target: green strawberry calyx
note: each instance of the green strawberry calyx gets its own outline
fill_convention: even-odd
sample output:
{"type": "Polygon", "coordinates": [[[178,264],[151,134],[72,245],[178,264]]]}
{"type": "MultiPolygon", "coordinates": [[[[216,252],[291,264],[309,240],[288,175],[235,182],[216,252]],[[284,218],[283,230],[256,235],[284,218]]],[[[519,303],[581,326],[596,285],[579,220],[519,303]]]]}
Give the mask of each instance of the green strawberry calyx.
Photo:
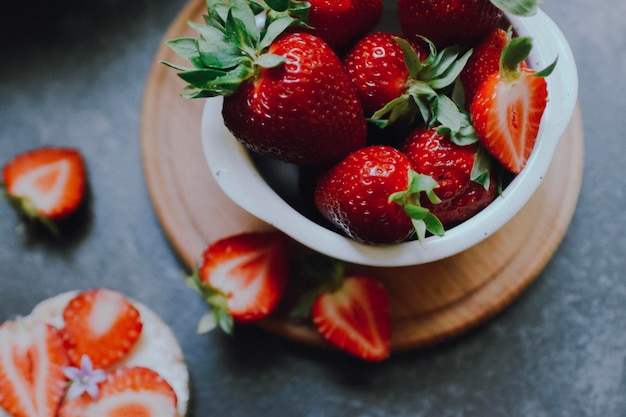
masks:
{"type": "Polygon", "coordinates": [[[470,180],[483,186],[484,190],[489,190],[491,183],[492,158],[489,153],[484,147],[479,145],[475,157],[471,172],[470,173],[470,180]]]}
{"type": "MultiPolygon", "coordinates": [[[[519,37],[513,38],[513,30],[511,26],[507,32],[507,41],[502,51],[500,58],[499,67],[500,74],[505,83],[510,84],[514,83],[521,77],[520,64],[526,60],[531,52],[533,43],[532,38],[528,37],[519,37]]],[[[543,77],[549,76],[553,71],[558,61],[558,56],[554,61],[543,70],[533,73],[534,76],[543,77]]]]}
{"type": "Polygon", "coordinates": [[[532,16],[536,14],[538,9],[538,0],[491,0],[491,3],[500,9],[511,14],[518,16],[532,16]]]}
{"type": "Polygon", "coordinates": [[[310,2],[298,0],[270,0],[265,2],[265,3],[269,9],[268,13],[275,18],[286,15],[290,16],[299,20],[304,24],[308,23],[309,13],[311,6],[310,2]]]}
{"type": "Polygon", "coordinates": [[[457,98],[461,96],[456,90],[458,77],[471,55],[472,50],[463,51],[460,47],[455,45],[447,47],[439,52],[431,41],[426,38],[420,37],[429,46],[429,55],[423,62],[410,43],[399,37],[393,37],[402,48],[409,74],[405,91],[402,95],[391,101],[373,114],[370,120],[380,128],[384,128],[392,124],[402,122],[406,127],[418,122],[430,128],[439,124],[455,141],[462,143],[474,143],[477,139],[469,115],[458,102],[457,98]]]}
{"type": "Polygon", "coordinates": [[[293,319],[305,319],[310,317],[311,309],[316,299],[321,295],[327,293],[334,293],[342,288],[346,278],[345,269],[345,263],[336,259],[319,254],[311,253],[301,258],[298,263],[297,273],[299,280],[305,284],[307,289],[300,295],[297,302],[290,312],[289,317],[293,319]]]}
{"type": "Polygon", "coordinates": [[[441,201],[434,191],[439,185],[432,177],[420,174],[410,169],[408,176],[408,186],[406,190],[391,194],[388,201],[395,203],[403,207],[408,216],[411,218],[418,240],[423,244],[425,240],[427,232],[440,236],[444,234],[444,227],[440,220],[429,209],[422,206],[420,202],[421,193],[425,193],[430,202],[438,205],[441,201]]]}
{"type": "Polygon", "coordinates": [[[228,334],[232,334],[234,326],[233,318],[229,312],[227,303],[228,299],[226,295],[220,290],[209,285],[201,280],[198,268],[195,268],[191,276],[186,276],[185,281],[189,288],[200,294],[208,306],[208,310],[201,318],[197,327],[197,333],[200,334],[206,333],[218,327],[228,334]]]}
{"type": "Polygon", "coordinates": [[[301,2],[278,0],[262,2],[251,0],[231,0],[226,3],[222,0],[206,0],[208,14],[204,16],[204,24],[188,23],[198,34],[197,38],[186,37],[170,40],[166,43],[175,53],[189,62],[193,67],[186,67],[165,61],[161,63],[179,71],[178,76],[189,84],[184,88],[190,92],[182,95],[187,98],[202,98],[232,95],[244,81],[256,77],[263,68],[272,68],[285,64],[285,57],[266,52],[270,45],[292,25],[306,25],[301,19],[292,15],[306,11],[306,5],[301,2]]]}
{"type": "Polygon", "coordinates": [[[25,220],[40,224],[54,236],[60,239],[61,235],[60,229],[57,224],[44,215],[40,213],[34,203],[28,197],[10,195],[5,184],[0,182],[0,195],[6,199],[17,211],[25,220]]]}

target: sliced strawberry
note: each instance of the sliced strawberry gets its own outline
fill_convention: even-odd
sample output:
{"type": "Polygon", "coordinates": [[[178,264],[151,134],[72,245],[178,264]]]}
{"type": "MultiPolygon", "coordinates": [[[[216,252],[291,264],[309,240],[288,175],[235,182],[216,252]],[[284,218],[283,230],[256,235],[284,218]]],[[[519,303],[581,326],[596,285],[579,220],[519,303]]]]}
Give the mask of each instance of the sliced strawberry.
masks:
{"type": "Polygon", "coordinates": [[[512,173],[518,173],[524,168],[534,146],[548,98],[547,84],[544,77],[550,74],[555,64],[540,72],[520,67],[521,62],[527,57],[531,47],[531,40],[527,38],[517,38],[508,43],[504,49],[500,63],[500,71],[487,79],[478,90],[470,108],[471,117],[477,136],[486,149],[512,173]]]}
{"type": "Polygon", "coordinates": [[[338,281],[338,285],[328,291],[324,292],[315,299],[311,312],[313,322],[319,333],[332,344],[346,352],[368,361],[382,361],[390,356],[390,340],[391,336],[388,297],[385,289],[379,281],[371,277],[363,275],[350,275],[338,281]]]}
{"type": "Polygon", "coordinates": [[[281,299],[288,277],[289,261],[289,246],[287,238],[279,232],[251,232],[231,236],[218,240],[207,247],[195,275],[197,289],[206,297],[216,324],[220,324],[225,331],[230,332],[232,327],[231,319],[239,323],[251,322],[263,319],[273,312],[281,299]]]}
{"type": "Polygon", "coordinates": [[[2,172],[4,185],[8,196],[23,214],[30,218],[37,218],[54,222],[64,218],[75,212],[80,205],[84,197],[86,181],[86,171],[83,159],[78,150],[67,148],[44,147],[32,150],[16,156],[5,165],[2,172]]]}
{"type": "Polygon", "coordinates": [[[63,345],[63,340],[58,330],[53,326],[39,322],[33,324],[20,320],[6,322],[0,326],[0,404],[12,417],[55,417],[60,403],[64,394],[67,380],[63,373],[63,368],[68,365],[69,361],[63,345]]]}
{"type": "Polygon", "coordinates": [[[142,328],[140,313],[122,294],[111,290],[103,289],[92,289],[80,293],[69,302],[63,312],[65,327],[61,330],[72,364],[78,366],[83,355],[89,356],[95,368],[105,368],[123,358],[132,348],[140,336],[142,328]]]}
{"type": "Polygon", "coordinates": [[[173,389],[159,374],[147,368],[138,367],[120,369],[108,375],[106,380],[99,385],[99,396],[93,400],[87,393],[73,399],[64,401],[59,411],[59,417],[105,416],[110,417],[178,417],[176,406],[177,398],[173,389]]]}

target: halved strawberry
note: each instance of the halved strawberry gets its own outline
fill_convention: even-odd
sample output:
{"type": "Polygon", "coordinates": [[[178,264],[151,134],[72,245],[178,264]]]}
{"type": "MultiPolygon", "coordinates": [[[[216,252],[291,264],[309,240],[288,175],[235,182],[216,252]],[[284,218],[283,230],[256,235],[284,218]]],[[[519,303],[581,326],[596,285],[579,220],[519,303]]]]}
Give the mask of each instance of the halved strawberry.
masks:
{"type": "Polygon", "coordinates": [[[42,147],[17,155],[4,166],[2,173],[4,187],[9,198],[20,211],[27,217],[31,219],[38,219],[54,230],[53,222],[63,219],[75,212],[80,205],[84,197],[86,182],[86,170],[82,156],[79,151],[71,148],[47,147],[42,147]]]}
{"type": "Polygon", "coordinates": [[[63,375],[63,368],[68,365],[69,361],[63,345],[62,337],[56,328],[42,322],[32,323],[21,320],[4,322],[0,327],[0,406],[12,416],[17,417],[56,417],[59,405],[65,392],[67,378],[63,375]]]}
{"type": "Polygon", "coordinates": [[[389,301],[385,290],[380,282],[371,277],[363,275],[355,275],[346,277],[340,287],[334,291],[321,294],[313,304],[312,313],[313,322],[321,335],[332,344],[349,353],[366,360],[379,361],[387,358],[390,353],[390,338],[389,301]]]}
{"type": "Polygon", "coordinates": [[[310,318],[320,335],[334,346],[352,355],[368,361],[380,361],[389,357],[391,333],[388,295],[382,283],[369,275],[346,273],[344,263],[328,257],[312,254],[300,263],[302,280],[311,280],[312,288],[301,296],[290,316],[297,318],[310,318]]]}
{"type": "Polygon", "coordinates": [[[471,118],[478,138],[486,149],[511,172],[517,174],[524,168],[534,146],[542,117],[548,101],[548,92],[545,77],[551,73],[557,61],[541,72],[519,67],[527,57],[532,47],[532,39],[523,37],[512,39],[504,48],[500,62],[500,71],[490,76],[479,88],[470,107],[471,118]]]}
{"type": "Polygon", "coordinates": [[[214,242],[206,248],[198,267],[188,281],[191,287],[203,295],[211,310],[203,319],[199,331],[207,331],[218,325],[229,334],[232,330],[233,322],[244,323],[258,321],[270,315],[280,302],[288,278],[289,268],[289,242],[284,234],[277,232],[249,232],[226,237],[214,242]]]}
{"type": "Polygon", "coordinates": [[[105,368],[123,358],[132,348],[140,336],[142,328],[140,313],[122,294],[111,290],[103,289],[93,289],[81,292],[68,303],[63,312],[64,326],[62,333],[72,364],[78,366],[83,355],[89,356],[95,368],[105,368]]]}
{"type": "Polygon", "coordinates": [[[177,398],[173,388],[157,373],[147,368],[137,367],[119,369],[107,375],[107,379],[99,385],[99,396],[94,399],[85,393],[79,397],[64,401],[59,411],[59,417],[73,417],[96,416],[119,417],[178,417],[176,406],[177,398]]]}

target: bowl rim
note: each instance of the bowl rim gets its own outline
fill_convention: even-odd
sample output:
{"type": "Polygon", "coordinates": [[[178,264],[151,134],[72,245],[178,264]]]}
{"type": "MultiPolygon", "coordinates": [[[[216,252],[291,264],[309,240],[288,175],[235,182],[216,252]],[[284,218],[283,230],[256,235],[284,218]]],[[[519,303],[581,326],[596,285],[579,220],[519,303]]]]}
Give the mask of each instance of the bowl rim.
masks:
{"type": "Polygon", "coordinates": [[[219,186],[230,199],[249,213],[313,250],[346,262],[368,266],[387,267],[411,266],[437,261],[457,254],[485,240],[511,220],[525,205],[540,185],[548,169],[558,144],[574,113],[578,95],[578,74],[573,53],[564,35],[556,24],[549,16],[539,9],[533,17],[506,16],[519,36],[533,37],[533,48],[529,57],[531,67],[541,69],[547,67],[558,57],[558,62],[553,73],[547,79],[549,97],[535,146],[525,167],[492,203],[476,215],[459,225],[447,230],[443,236],[428,236],[423,243],[415,241],[386,245],[374,245],[362,243],[318,224],[293,208],[268,185],[253,164],[246,148],[237,141],[224,125],[221,116],[222,97],[206,98],[202,116],[201,133],[204,155],[212,175],[219,186]]]}

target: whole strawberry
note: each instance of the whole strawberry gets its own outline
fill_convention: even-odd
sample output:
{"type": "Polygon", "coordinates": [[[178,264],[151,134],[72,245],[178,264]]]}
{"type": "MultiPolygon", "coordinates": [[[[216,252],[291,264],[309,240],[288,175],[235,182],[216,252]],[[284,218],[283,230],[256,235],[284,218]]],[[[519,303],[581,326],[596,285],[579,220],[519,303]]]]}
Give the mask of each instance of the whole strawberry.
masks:
{"type": "Polygon", "coordinates": [[[411,161],[416,172],[432,177],[439,185],[434,191],[441,201],[437,204],[433,204],[426,198],[422,197],[422,205],[430,210],[447,227],[469,219],[488,205],[496,197],[497,191],[496,181],[490,167],[490,159],[488,154],[482,150],[474,143],[461,146],[453,142],[448,135],[440,135],[436,129],[420,128],[412,132],[404,143],[402,149],[411,161]]]}
{"type": "Polygon", "coordinates": [[[485,148],[506,168],[514,174],[521,172],[528,160],[533,149],[539,131],[540,123],[548,101],[548,92],[546,78],[556,66],[556,61],[545,69],[539,72],[525,67],[523,63],[532,48],[532,40],[528,38],[514,38],[509,41],[502,52],[499,71],[487,78],[480,86],[471,104],[470,113],[477,137],[485,148]]]}
{"type": "Polygon", "coordinates": [[[374,27],[380,20],[383,9],[382,0],[359,0],[343,1],[309,0],[310,6],[309,14],[307,23],[313,27],[314,33],[326,41],[337,51],[342,51],[374,27]]]}
{"type": "MultiPolygon", "coordinates": [[[[404,94],[407,90],[410,73],[406,61],[405,54],[400,44],[396,39],[396,35],[386,32],[374,32],[363,37],[357,42],[344,59],[344,63],[359,94],[366,116],[369,117],[382,108],[388,103],[404,94]]],[[[419,59],[423,61],[428,54],[419,44],[411,43],[419,59]]]]}
{"type": "Polygon", "coordinates": [[[425,36],[440,48],[454,44],[470,45],[494,27],[501,19],[503,12],[489,0],[397,0],[398,17],[403,32],[410,38],[417,36],[425,36]]]}
{"type": "Polygon", "coordinates": [[[309,33],[286,31],[290,26],[302,21],[282,14],[268,14],[263,27],[259,28],[251,4],[242,0],[228,2],[209,0],[207,4],[209,15],[204,26],[194,25],[200,35],[199,39],[183,38],[168,42],[174,50],[193,64],[194,68],[186,68],[168,64],[181,71],[178,76],[189,83],[189,89],[196,90],[186,96],[190,98],[224,96],[223,114],[224,122],[236,138],[253,151],[285,161],[305,165],[326,165],[337,161],[350,152],[365,145],[366,137],[366,121],[355,90],[341,61],[329,45],[320,38],[309,33]]]}
{"type": "Polygon", "coordinates": [[[435,233],[440,234],[443,230],[438,221],[429,211],[420,206],[420,194],[423,190],[436,202],[431,189],[437,185],[433,181],[417,174],[412,169],[412,164],[405,154],[394,148],[382,145],[374,145],[355,151],[322,175],[317,184],[314,198],[316,207],[325,218],[353,239],[367,243],[384,244],[401,242],[407,239],[417,230],[420,240],[424,236],[427,228],[435,233]]]}
{"type": "Polygon", "coordinates": [[[414,36],[426,36],[439,47],[455,44],[470,46],[498,24],[503,16],[503,11],[518,16],[530,16],[535,14],[538,8],[538,0],[397,0],[398,17],[403,31],[410,39],[414,36]]]}
{"type": "MultiPolygon", "coordinates": [[[[366,113],[373,125],[386,130],[381,137],[393,127],[393,131],[403,136],[415,124],[431,126],[435,124],[443,125],[450,130],[453,135],[461,137],[474,136],[467,112],[451,98],[449,93],[471,53],[456,46],[450,46],[439,52],[429,40],[423,39],[418,43],[386,32],[376,32],[361,39],[348,54],[345,59],[345,65],[360,96],[366,113]]],[[[390,144],[383,139],[382,143],[390,144]]]]}
{"type": "Polygon", "coordinates": [[[307,33],[294,33],[282,36],[270,46],[269,53],[286,58],[286,62],[278,67],[261,69],[256,79],[247,81],[233,94],[224,98],[223,115],[225,124],[239,140],[258,153],[272,156],[285,161],[303,165],[326,165],[365,145],[366,137],[366,122],[356,93],[340,60],[328,45],[319,38],[307,33]]]}

